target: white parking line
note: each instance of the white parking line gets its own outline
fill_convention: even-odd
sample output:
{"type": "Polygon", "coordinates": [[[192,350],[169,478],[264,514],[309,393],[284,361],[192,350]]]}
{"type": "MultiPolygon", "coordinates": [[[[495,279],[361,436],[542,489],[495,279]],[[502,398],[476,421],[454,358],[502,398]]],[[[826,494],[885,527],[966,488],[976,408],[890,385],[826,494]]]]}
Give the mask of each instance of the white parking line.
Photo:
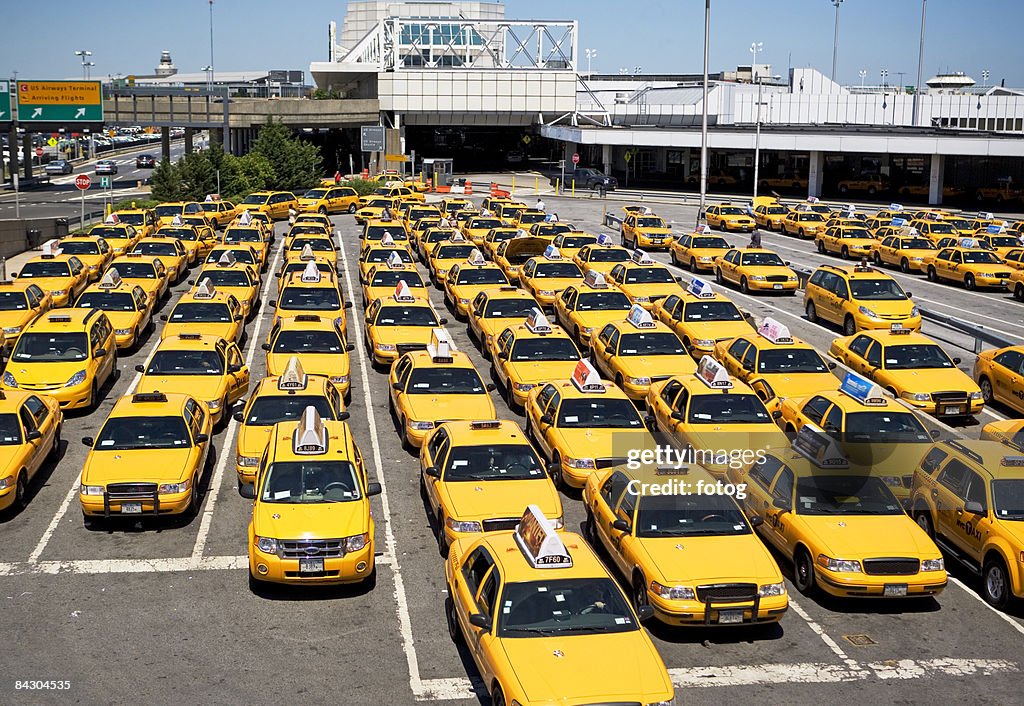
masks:
{"type": "Polygon", "coordinates": [[[181,557],[146,559],[119,559],[52,561],[11,563],[0,564],[0,576],[32,574],[45,574],[50,575],[71,573],[84,574],[187,572],[205,570],[235,570],[248,567],[248,555],[237,555],[236,556],[190,557],[181,557]]]}
{"type": "Polygon", "coordinates": [[[805,610],[790,596],[789,603],[789,607],[807,623],[809,628],[816,634],[817,634],[830,650],[845,663],[850,670],[856,671],[861,669],[857,662],[848,656],[843,650],[805,610]]]}
{"type": "Polygon", "coordinates": [[[949,575],[948,581],[956,585],[962,589],[969,595],[979,602],[1005,622],[1012,626],[1019,633],[1024,634],[1024,626],[1012,617],[988,604],[978,593],[967,586],[957,578],[949,575]]]}

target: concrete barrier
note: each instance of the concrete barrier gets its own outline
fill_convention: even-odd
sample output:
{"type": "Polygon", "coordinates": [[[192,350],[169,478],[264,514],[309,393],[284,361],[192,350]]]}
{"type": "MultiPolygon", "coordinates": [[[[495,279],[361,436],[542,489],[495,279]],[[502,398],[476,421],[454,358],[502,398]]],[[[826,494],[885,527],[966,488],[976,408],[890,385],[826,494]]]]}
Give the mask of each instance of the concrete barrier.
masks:
{"type": "Polygon", "coordinates": [[[0,257],[8,258],[35,247],[49,239],[66,235],[68,231],[68,218],[51,218],[17,219],[0,220],[0,257]],[[29,239],[29,231],[38,231],[37,238],[29,239]]]}

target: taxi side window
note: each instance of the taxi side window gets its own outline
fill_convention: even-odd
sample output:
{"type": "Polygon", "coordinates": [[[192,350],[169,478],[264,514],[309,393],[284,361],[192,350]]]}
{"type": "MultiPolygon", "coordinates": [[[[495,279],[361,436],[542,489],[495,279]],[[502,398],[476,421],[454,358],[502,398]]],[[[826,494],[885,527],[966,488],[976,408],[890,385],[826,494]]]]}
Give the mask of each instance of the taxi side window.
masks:
{"type": "Polygon", "coordinates": [[[820,426],[822,418],[827,410],[831,406],[831,402],[827,399],[821,396],[815,396],[805,404],[802,411],[804,415],[810,421],[820,426]]]}
{"type": "Polygon", "coordinates": [[[684,236],[678,241],[681,248],[685,249],[690,247],[691,240],[690,236],[684,236]]]}
{"type": "Polygon", "coordinates": [[[972,471],[968,473],[968,483],[965,500],[968,502],[976,502],[982,506],[982,514],[987,513],[986,482],[978,473],[972,471]]]}
{"type": "Polygon", "coordinates": [[[541,391],[538,395],[537,402],[539,408],[543,411],[556,392],[556,388],[552,385],[548,384],[541,391]]]}
{"type": "Polygon", "coordinates": [[[741,363],[744,369],[752,372],[755,368],[755,363],[757,350],[756,347],[751,345],[747,349],[742,358],[741,363]]]}
{"type": "Polygon", "coordinates": [[[617,282],[621,282],[623,278],[625,270],[624,266],[620,264],[615,266],[611,271],[610,275],[613,280],[617,282]]]}
{"type": "Polygon", "coordinates": [[[238,349],[237,346],[230,346],[227,352],[227,364],[229,369],[236,366],[240,370],[243,366],[243,361],[238,349]]]}
{"type": "Polygon", "coordinates": [[[558,419],[557,412],[561,400],[561,396],[558,392],[556,387],[555,392],[552,396],[545,413],[549,414],[556,420],[558,419]]]}
{"type": "Polygon", "coordinates": [[[575,305],[576,296],[576,292],[573,288],[568,288],[564,290],[561,297],[567,309],[572,309],[575,305]]]}
{"type": "Polygon", "coordinates": [[[676,318],[675,313],[681,301],[677,295],[671,295],[662,301],[662,307],[672,318],[676,318]]]}
{"type": "Polygon", "coordinates": [[[761,486],[767,491],[771,488],[773,481],[782,465],[782,462],[770,455],[766,455],[763,460],[753,465],[750,470],[748,475],[749,479],[761,486]]]}
{"type": "Polygon", "coordinates": [[[842,410],[838,405],[834,405],[825,417],[822,424],[823,430],[830,433],[837,432],[842,429],[842,410]]]}
{"type": "Polygon", "coordinates": [[[845,280],[837,276],[833,275],[830,282],[830,290],[842,299],[849,299],[849,289],[845,280]]]}
{"type": "Polygon", "coordinates": [[[608,348],[614,352],[617,348],[621,335],[619,329],[614,329],[609,338],[608,348]]]}
{"type": "Polygon", "coordinates": [[[688,402],[689,392],[687,389],[683,388],[680,392],[672,406],[673,410],[681,412],[685,411],[688,402]]]}
{"type": "Polygon", "coordinates": [[[954,263],[962,263],[962,256],[960,252],[955,251],[950,254],[950,261],[954,263]]]}
{"type": "Polygon", "coordinates": [[[819,286],[824,286],[825,277],[827,273],[823,270],[819,270],[814,272],[809,280],[809,284],[819,286]]]}
{"type": "Polygon", "coordinates": [[[494,614],[495,606],[498,592],[499,576],[496,566],[490,572],[480,590],[477,602],[479,609],[485,614],[492,617],[494,614]]]}
{"type": "Polygon", "coordinates": [[[794,475],[791,469],[784,467],[779,475],[772,489],[772,493],[773,497],[787,502],[791,502],[793,493],[794,475]]]}
{"type": "Polygon", "coordinates": [[[41,425],[48,415],[48,410],[45,404],[36,396],[31,396],[25,400],[25,407],[33,416],[38,425],[41,425]]]}
{"type": "Polygon", "coordinates": [[[967,466],[957,459],[953,457],[940,472],[937,481],[955,495],[962,498],[966,496],[967,485],[971,472],[967,466]]]}
{"type": "Polygon", "coordinates": [[[473,302],[473,313],[478,316],[482,315],[486,302],[486,295],[480,292],[475,298],[473,302]]]}
{"type": "Polygon", "coordinates": [[[671,407],[673,401],[682,387],[681,383],[675,380],[670,380],[664,387],[660,395],[664,402],[671,407]]]}
{"type": "Polygon", "coordinates": [[[529,277],[533,275],[536,269],[536,261],[531,259],[527,263],[523,269],[525,275],[529,277]]]}
{"type": "Polygon", "coordinates": [[[602,330],[598,337],[600,341],[607,346],[613,332],[616,330],[613,324],[607,324],[602,330]]]}
{"type": "Polygon", "coordinates": [[[872,341],[867,335],[859,335],[851,343],[849,347],[851,352],[862,358],[864,358],[868,347],[872,341]]]}
{"type": "Polygon", "coordinates": [[[478,547],[471,555],[463,566],[463,574],[470,593],[475,596],[480,585],[490,569],[493,565],[493,561],[487,551],[482,547],[478,547]]]}
{"type": "Polygon", "coordinates": [[[940,448],[934,448],[921,460],[921,469],[930,474],[933,474],[947,457],[946,452],[940,448]]]}
{"type": "Polygon", "coordinates": [[[869,365],[878,368],[882,368],[882,349],[881,344],[874,340],[871,344],[865,356],[864,356],[869,365]]]}
{"type": "Polygon", "coordinates": [[[448,432],[444,429],[440,429],[432,436],[428,445],[428,451],[435,466],[442,460],[441,452],[446,449],[445,443],[448,439],[448,432]]]}
{"type": "Polygon", "coordinates": [[[729,262],[735,264],[739,264],[740,253],[736,249],[728,253],[725,259],[729,262]]]}
{"type": "Polygon", "coordinates": [[[100,321],[97,321],[91,326],[89,335],[92,348],[93,356],[102,347],[104,339],[102,335],[102,329],[101,331],[100,321]]]}
{"type": "Polygon", "coordinates": [[[411,371],[412,365],[410,357],[402,357],[396,365],[395,371],[396,373],[397,382],[403,390],[411,371]]]}
{"type": "Polygon", "coordinates": [[[622,498],[616,510],[616,515],[621,519],[623,519],[630,523],[632,523],[637,497],[635,494],[629,493],[628,492],[623,494],[622,498]]]}
{"type": "Polygon", "coordinates": [[[1004,367],[1016,373],[1022,372],[1022,364],[1024,364],[1024,354],[1015,350],[1008,350],[994,357],[995,362],[1004,367]]]}
{"type": "Polygon", "coordinates": [[[22,406],[19,410],[19,416],[26,434],[37,429],[38,425],[34,415],[28,410],[26,406],[22,406]]]}
{"type": "Polygon", "coordinates": [[[622,472],[617,471],[604,482],[601,489],[601,494],[609,508],[614,508],[629,482],[629,480],[622,472]]]}
{"type": "Polygon", "coordinates": [[[749,342],[744,339],[738,339],[730,345],[728,352],[729,354],[738,361],[741,361],[744,353],[749,345],[749,342]]]}

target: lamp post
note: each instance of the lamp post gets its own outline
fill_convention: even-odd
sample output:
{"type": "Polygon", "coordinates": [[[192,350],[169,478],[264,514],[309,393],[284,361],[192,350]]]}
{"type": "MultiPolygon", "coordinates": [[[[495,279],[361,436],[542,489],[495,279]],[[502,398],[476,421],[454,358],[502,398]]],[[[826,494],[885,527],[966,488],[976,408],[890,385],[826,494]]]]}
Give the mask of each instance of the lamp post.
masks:
{"type": "Polygon", "coordinates": [[[922,0],[922,6],[921,25],[919,45],[919,52],[917,72],[917,76],[912,104],[912,125],[917,126],[917,119],[920,91],[921,93],[923,59],[925,40],[925,31],[926,9],[927,0],[922,0]]]}
{"type": "Polygon", "coordinates": [[[867,70],[861,69],[858,73],[859,76],[861,80],[861,87],[863,88],[864,86],[866,77],[868,74],[867,70]]]}
{"type": "Polygon", "coordinates": [[[209,21],[210,43],[210,57],[209,70],[210,74],[209,83],[209,90],[212,91],[213,85],[214,55],[214,31],[213,10],[214,0],[209,0],[209,21]]]}
{"type": "Polygon", "coordinates": [[[836,82],[836,73],[839,29],[839,9],[844,0],[831,0],[835,10],[834,42],[833,49],[832,69],[831,76],[832,80],[836,82]]]}
{"type": "Polygon", "coordinates": [[[85,69],[85,78],[87,79],[91,77],[91,67],[94,67],[96,65],[95,62],[90,61],[84,63],[83,66],[85,69]]]}
{"type": "Polygon", "coordinates": [[[598,51],[596,49],[586,48],[585,53],[587,60],[587,76],[588,80],[590,79],[592,74],[591,69],[591,60],[598,55],[598,51]]]}
{"type": "Polygon", "coordinates": [[[880,75],[883,89],[887,88],[888,84],[887,83],[887,78],[890,72],[884,68],[880,70],[880,75]]]}
{"type": "Polygon", "coordinates": [[[710,0],[705,0],[704,36],[703,59],[703,97],[702,102],[700,188],[700,203],[697,218],[698,223],[703,218],[706,204],[706,199],[708,168],[707,137],[708,127],[708,66],[709,44],[710,0]]]}
{"type": "Polygon", "coordinates": [[[763,49],[763,43],[759,42],[753,42],[749,49],[753,56],[752,67],[754,73],[753,77],[758,86],[757,97],[755,143],[754,158],[753,181],[753,199],[756,201],[758,195],[759,177],[759,151],[761,120],[762,90],[762,83],[760,75],[757,68],[757,56],[763,49]]]}
{"type": "Polygon", "coordinates": [[[988,70],[982,70],[981,75],[983,79],[983,87],[987,87],[987,84],[991,74],[988,70]]]}
{"type": "Polygon", "coordinates": [[[201,68],[201,70],[206,74],[207,84],[207,88],[208,92],[212,93],[213,83],[213,65],[208,65],[201,68]]]}
{"type": "Polygon", "coordinates": [[[84,80],[88,77],[88,67],[96,65],[94,63],[88,61],[87,57],[92,56],[92,52],[88,50],[77,50],[73,53],[77,56],[80,57],[84,80]]]}

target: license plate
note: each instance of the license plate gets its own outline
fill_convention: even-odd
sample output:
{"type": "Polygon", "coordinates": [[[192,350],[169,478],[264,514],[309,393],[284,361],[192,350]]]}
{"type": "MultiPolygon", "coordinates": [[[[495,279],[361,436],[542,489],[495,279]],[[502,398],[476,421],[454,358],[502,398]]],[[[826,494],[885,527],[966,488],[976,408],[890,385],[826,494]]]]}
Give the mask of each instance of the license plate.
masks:
{"type": "Polygon", "coordinates": [[[782,284],[774,284],[772,288],[776,290],[780,290],[784,287],[783,286],[782,284]]]}
{"type": "Polygon", "coordinates": [[[945,415],[958,415],[962,414],[962,408],[959,406],[943,406],[941,409],[941,413],[945,415]]]}
{"type": "Polygon", "coordinates": [[[903,597],[907,596],[907,584],[886,584],[884,587],[884,591],[883,595],[887,597],[903,597]]]}
{"type": "Polygon", "coordinates": [[[141,514],[142,510],[142,502],[129,502],[127,503],[121,503],[121,512],[125,514],[141,514]]]}
{"type": "Polygon", "coordinates": [[[324,562],[323,558],[311,558],[307,559],[299,559],[299,569],[300,573],[320,573],[324,571],[324,562]]]}
{"type": "Polygon", "coordinates": [[[654,244],[660,244],[664,242],[662,238],[652,238],[651,241],[654,244]]]}
{"type": "Polygon", "coordinates": [[[719,610],[718,622],[721,624],[729,624],[742,623],[744,616],[744,610],[719,610]]]}

